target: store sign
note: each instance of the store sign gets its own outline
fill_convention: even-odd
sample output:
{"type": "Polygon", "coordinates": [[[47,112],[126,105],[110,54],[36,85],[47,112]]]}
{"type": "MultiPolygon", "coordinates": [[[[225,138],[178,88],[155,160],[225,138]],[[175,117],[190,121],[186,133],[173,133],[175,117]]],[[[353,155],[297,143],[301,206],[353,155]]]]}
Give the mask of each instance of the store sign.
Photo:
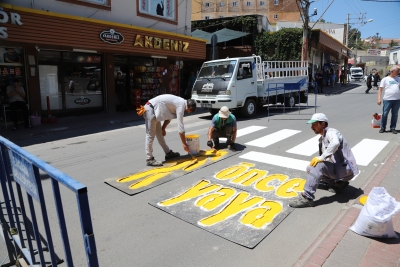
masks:
{"type": "Polygon", "coordinates": [[[368,49],[367,52],[368,55],[373,55],[377,56],[381,55],[381,50],[379,49],[368,49]]]}
{"type": "Polygon", "coordinates": [[[366,66],[376,66],[376,61],[368,61],[370,62],[366,62],[366,66]]]}
{"type": "Polygon", "coordinates": [[[183,52],[189,52],[189,42],[179,41],[174,40],[165,38],[159,38],[151,36],[146,36],[136,35],[135,41],[134,42],[134,46],[137,46],[146,48],[150,48],[167,50],[183,52]]]}
{"type": "Polygon", "coordinates": [[[78,98],[74,100],[74,103],[80,105],[85,105],[91,103],[91,99],[87,98],[82,96],[83,97],[78,98]]]}
{"type": "Polygon", "coordinates": [[[117,32],[113,29],[109,29],[111,30],[104,31],[100,33],[100,39],[105,42],[111,44],[119,44],[123,42],[124,40],[124,39],[123,35],[117,32]]]}
{"type": "MultiPolygon", "coordinates": [[[[21,21],[21,17],[18,13],[10,12],[8,13],[2,10],[4,9],[0,7],[0,25],[9,23],[10,24],[15,24],[20,26],[24,24],[21,21]]],[[[0,39],[6,39],[8,38],[7,27],[3,26],[1,26],[0,29],[0,39]]]]}

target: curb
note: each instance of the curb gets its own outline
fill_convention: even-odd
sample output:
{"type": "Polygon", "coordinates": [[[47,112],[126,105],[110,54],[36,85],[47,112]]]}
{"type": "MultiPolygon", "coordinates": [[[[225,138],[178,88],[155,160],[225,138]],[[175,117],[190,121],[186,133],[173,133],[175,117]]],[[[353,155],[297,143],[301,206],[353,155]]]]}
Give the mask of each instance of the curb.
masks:
{"type": "MultiPolygon", "coordinates": [[[[350,227],[354,222],[358,216],[361,210],[353,206],[357,199],[353,199],[346,203],[344,207],[321,233],[313,243],[306,250],[293,265],[293,267],[305,266],[310,267],[322,266],[329,257],[350,227]]],[[[381,166],[371,173],[371,174],[365,182],[360,188],[364,190],[364,194],[368,194],[374,186],[379,186],[391,169],[399,157],[400,150],[400,146],[396,146],[384,160],[385,164],[381,166]]]]}

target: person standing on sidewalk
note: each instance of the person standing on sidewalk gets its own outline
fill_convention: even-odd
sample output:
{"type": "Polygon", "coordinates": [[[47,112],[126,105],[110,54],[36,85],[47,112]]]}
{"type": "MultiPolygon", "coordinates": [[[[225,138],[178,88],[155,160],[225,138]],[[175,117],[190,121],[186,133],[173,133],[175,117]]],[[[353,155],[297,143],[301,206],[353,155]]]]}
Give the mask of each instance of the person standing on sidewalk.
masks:
{"type": "Polygon", "coordinates": [[[378,133],[384,133],[386,129],[387,120],[389,112],[391,110],[391,115],[390,130],[393,134],[397,134],[396,127],[398,117],[398,113],[400,106],[400,79],[398,76],[400,70],[396,67],[392,67],[390,70],[390,75],[382,79],[379,89],[378,94],[378,99],[377,104],[381,105],[382,101],[381,100],[382,92],[384,89],[383,98],[383,111],[381,121],[381,127],[378,133]]]}
{"type": "Polygon", "coordinates": [[[25,128],[32,128],[32,126],[30,126],[29,119],[29,111],[27,106],[25,102],[26,95],[23,87],[19,85],[19,81],[18,79],[14,79],[13,81],[13,85],[9,85],[6,89],[6,92],[9,99],[9,103],[11,111],[12,117],[12,118],[14,125],[13,130],[17,130],[19,128],[18,125],[18,112],[17,114],[18,109],[21,109],[23,113],[23,116],[25,128]]]}
{"type": "Polygon", "coordinates": [[[323,93],[323,78],[322,71],[320,70],[316,73],[315,78],[318,88],[318,93],[323,93]]]}
{"type": "Polygon", "coordinates": [[[309,166],[307,166],[306,170],[308,174],[304,188],[304,192],[289,201],[289,206],[294,208],[313,207],[314,205],[314,195],[320,182],[322,182],[328,186],[331,193],[340,193],[349,183],[352,178],[359,173],[355,158],[350,147],[342,135],[338,130],[328,127],[328,119],[324,113],[315,113],[307,123],[311,124],[311,128],[316,134],[320,134],[319,143],[319,156],[312,159],[309,166]]]}
{"type": "Polygon", "coordinates": [[[129,110],[127,105],[126,103],[127,99],[126,95],[126,84],[125,79],[122,78],[122,73],[123,72],[119,71],[117,72],[117,76],[115,80],[115,88],[118,99],[121,109],[121,111],[125,111],[129,110]]]}
{"type": "Polygon", "coordinates": [[[154,159],[153,154],[153,141],[156,136],[158,141],[165,153],[165,161],[180,156],[179,152],[173,152],[166,143],[164,137],[166,134],[166,129],[168,125],[173,118],[177,118],[178,122],[178,129],[181,142],[185,151],[189,153],[189,148],[186,142],[185,131],[183,121],[184,113],[190,113],[195,111],[196,107],[196,103],[193,99],[186,100],[177,96],[169,94],[164,94],[149,100],[144,107],[142,106],[137,109],[139,115],[144,117],[146,128],[146,138],[145,145],[147,166],[162,166],[163,163],[154,159]],[[161,121],[163,121],[163,125],[161,127],[161,121]]]}

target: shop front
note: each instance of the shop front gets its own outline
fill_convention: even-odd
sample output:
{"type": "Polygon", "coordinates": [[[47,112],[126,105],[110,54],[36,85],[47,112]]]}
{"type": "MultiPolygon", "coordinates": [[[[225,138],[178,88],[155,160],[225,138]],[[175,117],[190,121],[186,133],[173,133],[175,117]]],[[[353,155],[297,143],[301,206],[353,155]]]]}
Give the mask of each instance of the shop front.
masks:
{"type": "Polygon", "coordinates": [[[52,115],[64,116],[73,114],[90,113],[102,111],[113,112],[120,110],[132,109],[158,94],[169,93],[179,95],[180,79],[183,65],[192,62],[201,62],[205,59],[206,41],[182,35],[116,23],[72,16],[0,4],[3,17],[0,21],[0,86],[3,104],[6,100],[5,89],[17,77],[27,93],[31,113],[46,114],[48,109],[52,115]]]}

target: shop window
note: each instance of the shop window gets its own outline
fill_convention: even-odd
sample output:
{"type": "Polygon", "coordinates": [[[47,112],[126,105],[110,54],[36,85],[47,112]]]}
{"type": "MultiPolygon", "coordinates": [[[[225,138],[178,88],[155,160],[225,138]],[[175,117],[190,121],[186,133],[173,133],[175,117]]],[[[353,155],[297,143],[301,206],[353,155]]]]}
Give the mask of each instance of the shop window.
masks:
{"type": "Polygon", "coordinates": [[[58,0],[56,1],[60,1],[78,5],[91,7],[106,10],[111,10],[111,0],[58,0]]]}
{"type": "Polygon", "coordinates": [[[61,60],[61,52],[57,51],[40,51],[38,54],[38,58],[39,64],[42,64],[48,62],[60,62],[61,60]]]}
{"type": "Polygon", "coordinates": [[[19,79],[20,85],[24,87],[25,92],[27,92],[27,89],[24,83],[25,79],[24,78],[24,72],[23,74],[24,66],[23,51],[21,48],[9,47],[0,47],[0,103],[8,103],[8,97],[6,92],[7,86],[12,85],[13,79],[19,79]]]}
{"type": "Polygon", "coordinates": [[[138,16],[148,17],[154,19],[160,19],[163,21],[173,24],[177,24],[178,14],[177,10],[178,7],[177,0],[142,0],[137,2],[137,12],[138,16]]]}

